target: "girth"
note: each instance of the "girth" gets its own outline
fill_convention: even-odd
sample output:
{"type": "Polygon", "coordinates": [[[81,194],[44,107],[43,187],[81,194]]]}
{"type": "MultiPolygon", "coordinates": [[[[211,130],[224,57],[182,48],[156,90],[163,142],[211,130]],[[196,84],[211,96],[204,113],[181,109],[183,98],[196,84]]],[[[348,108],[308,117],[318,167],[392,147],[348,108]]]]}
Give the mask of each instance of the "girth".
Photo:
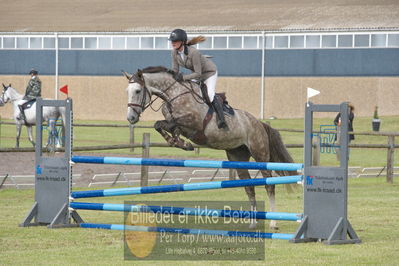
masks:
{"type": "Polygon", "coordinates": [[[197,131],[190,139],[196,143],[197,143],[200,145],[205,145],[207,142],[207,138],[205,134],[205,130],[206,128],[213,116],[214,110],[211,106],[210,108],[209,106],[208,111],[203,121],[203,125],[202,130],[197,131]]]}

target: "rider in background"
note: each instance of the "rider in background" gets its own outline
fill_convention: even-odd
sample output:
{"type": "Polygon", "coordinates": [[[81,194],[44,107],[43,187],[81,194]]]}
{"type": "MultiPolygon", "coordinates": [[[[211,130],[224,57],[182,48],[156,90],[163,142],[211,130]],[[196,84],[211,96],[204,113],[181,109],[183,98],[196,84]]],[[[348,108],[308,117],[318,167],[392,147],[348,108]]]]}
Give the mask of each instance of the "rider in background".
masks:
{"type": "MultiPolygon", "coordinates": [[[[203,55],[195,48],[192,45],[205,41],[205,37],[201,36],[196,37],[190,40],[187,39],[187,35],[185,31],[181,29],[176,29],[171,32],[169,39],[172,44],[172,69],[175,73],[174,78],[180,82],[194,79],[206,83],[209,100],[217,114],[217,124],[219,128],[228,128],[224,116],[222,104],[219,100],[215,99],[215,90],[217,79],[217,69],[215,64],[208,58],[203,55]],[[192,71],[191,74],[184,75],[178,71],[180,66],[192,71]]],[[[207,97],[205,94],[204,96],[205,100],[207,97]]]]}
{"type": "MultiPolygon", "coordinates": [[[[353,104],[352,103],[348,103],[349,112],[348,115],[348,130],[349,132],[353,132],[353,121],[355,117],[354,112],[355,108],[353,104]]],[[[336,117],[334,120],[334,125],[338,126],[337,127],[337,133],[335,137],[336,142],[339,147],[340,143],[339,135],[340,137],[341,119],[341,115],[339,112],[336,116],[336,117]]],[[[339,162],[341,158],[340,153],[340,149],[338,148],[336,148],[336,153],[337,159],[339,162]]],[[[353,139],[354,141],[355,137],[353,134],[349,134],[349,141],[348,145],[353,139]]],[[[348,147],[348,155],[349,157],[350,150],[348,147]]]]}
{"type": "MultiPolygon", "coordinates": [[[[353,132],[353,121],[355,117],[354,112],[355,108],[353,104],[352,103],[348,103],[349,112],[348,115],[348,130],[349,132],[353,132]]],[[[341,125],[341,115],[339,112],[334,120],[334,125],[338,126],[339,128],[341,125]]],[[[355,139],[355,136],[353,134],[349,134],[349,142],[350,142],[355,139]]]]}
{"type": "Polygon", "coordinates": [[[18,119],[27,121],[26,120],[24,110],[31,106],[36,100],[36,98],[41,97],[41,81],[38,76],[38,71],[34,69],[32,69],[29,73],[30,76],[31,74],[31,79],[29,80],[23,100],[27,100],[28,101],[21,105],[19,105],[20,112],[21,111],[19,116],[18,119]]]}

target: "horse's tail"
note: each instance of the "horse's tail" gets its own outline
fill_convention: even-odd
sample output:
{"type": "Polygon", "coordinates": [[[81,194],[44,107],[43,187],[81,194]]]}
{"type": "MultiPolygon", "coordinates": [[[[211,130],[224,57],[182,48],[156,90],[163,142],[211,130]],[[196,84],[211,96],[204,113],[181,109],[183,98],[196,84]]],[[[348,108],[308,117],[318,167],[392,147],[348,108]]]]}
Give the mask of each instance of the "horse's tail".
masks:
{"type": "MultiPolygon", "coordinates": [[[[293,163],[294,162],[291,156],[286,148],[278,131],[267,124],[262,122],[263,125],[268,135],[269,141],[270,158],[271,162],[293,163]]],[[[298,171],[276,171],[277,174],[286,176],[289,175],[298,175],[298,171]]]]}
{"type": "MultiPolygon", "coordinates": [[[[267,133],[269,140],[270,160],[273,162],[292,163],[294,162],[291,156],[286,148],[278,131],[267,124],[262,122],[263,126],[267,133]]],[[[298,171],[275,171],[278,175],[283,176],[298,175],[298,171]]],[[[284,186],[289,193],[291,193],[297,188],[297,184],[285,184],[284,186]]]]}

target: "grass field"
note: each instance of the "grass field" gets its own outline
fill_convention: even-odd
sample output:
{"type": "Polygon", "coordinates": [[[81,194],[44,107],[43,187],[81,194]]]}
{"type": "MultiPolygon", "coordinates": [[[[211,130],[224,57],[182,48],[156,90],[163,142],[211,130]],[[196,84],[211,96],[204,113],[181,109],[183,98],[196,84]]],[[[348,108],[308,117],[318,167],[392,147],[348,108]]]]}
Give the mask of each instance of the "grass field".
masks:
{"type": "MultiPolygon", "coordinates": [[[[363,243],[354,245],[326,246],[320,243],[293,244],[283,240],[265,240],[265,261],[222,261],[217,263],[225,265],[235,264],[250,265],[272,264],[293,265],[397,265],[399,258],[399,207],[398,199],[399,189],[398,184],[390,185],[386,184],[382,179],[370,178],[366,179],[351,179],[349,185],[349,218],[363,243]]],[[[62,229],[48,229],[40,227],[21,228],[17,226],[22,220],[33,203],[34,194],[33,190],[13,190],[0,190],[0,229],[0,265],[112,265],[135,264],[139,262],[126,262],[123,258],[123,232],[91,229],[80,229],[76,228],[62,229]]],[[[246,201],[246,196],[241,188],[233,189],[146,195],[140,195],[140,200],[146,201],[155,200],[166,201],[170,200],[177,201],[200,201],[205,200],[246,201]]],[[[277,202],[279,211],[297,212],[302,210],[302,194],[300,188],[294,193],[288,194],[281,185],[277,190],[277,202]]],[[[87,222],[108,223],[123,223],[123,213],[106,212],[78,211],[87,222]]],[[[200,265],[206,261],[143,261],[139,264],[156,265],[185,265],[189,264],[200,265]]],[[[293,233],[298,225],[296,222],[285,222],[281,221],[279,232],[288,233],[293,233]]],[[[125,200],[137,200],[137,197],[110,197],[96,202],[121,203],[125,200]]],[[[266,200],[266,194],[262,188],[257,188],[257,197],[258,201],[266,200]]]]}
{"type": "MultiPolygon", "coordinates": [[[[321,265],[361,265],[366,264],[377,265],[397,265],[399,258],[399,187],[395,179],[393,186],[387,184],[384,178],[349,179],[349,219],[363,242],[357,245],[327,246],[320,243],[292,244],[282,240],[265,240],[265,261],[223,261],[217,263],[226,264],[242,264],[321,265]]],[[[0,265],[69,265],[73,264],[84,265],[110,265],[135,264],[139,262],[126,262],[123,258],[123,233],[115,231],[76,229],[57,229],[51,230],[41,227],[21,228],[17,227],[33,204],[34,190],[0,190],[0,265]]],[[[246,195],[242,189],[202,191],[147,195],[140,195],[140,200],[177,201],[202,201],[206,200],[247,201],[246,195]]],[[[74,146],[117,144],[127,143],[129,138],[128,129],[74,127],[74,146]]],[[[350,166],[382,166],[386,164],[386,150],[366,149],[352,149],[350,155],[350,166]]],[[[225,159],[224,152],[206,149],[202,149],[199,155],[170,148],[151,148],[151,157],[166,156],[180,158],[194,158],[199,157],[225,159]]],[[[302,193],[300,187],[294,194],[289,194],[281,187],[277,187],[277,205],[279,211],[294,212],[302,212],[302,193]]],[[[109,223],[123,223],[123,213],[79,211],[86,222],[109,223]]],[[[1,126],[0,147],[13,147],[15,130],[14,126],[1,126]]],[[[291,120],[273,120],[269,121],[274,128],[303,129],[303,120],[293,119],[291,120]]],[[[399,131],[399,117],[383,117],[382,131],[399,131]]],[[[142,261],[141,264],[170,265],[202,264],[206,261],[142,261]]],[[[355,143],[387,143],[386,137],[364,136],[356,136],[355,143]]],[[[282,132],[284,143],[303,143],[303,134],[282,132]]],[[[370,131],[370,118],[356,118],[355,131],[370,131]]],[[[140,142],[142,133],[151,132],[152,142],[162,142],[161,138],[151,129],[136,129],[136,142],[140,142]]],[[[281,233],[294,233],[298,224],[293,222],[279,222],[281,233]]],[[[98,202],[121,203],[125,200],[137,200],[139,197],[115,197],[95,201],[98,202]]],[[[296,162],[301,162],[303,157],[303,149],[289,149],[296,162]]],[[[324,154],[321,163],[336,165],[335,154],[324,154]]],[[[257,200],[268,202],[263,188],[257,188],[257,200]]],[[[316,119],[315,125],[331,124],[330,119],[316,119]]],[[[118,150],[113,152],[130,154],[130,150],[118,150]]],[[[29,147],[29,143],[25,139],[21,142],[23,147],[29,147]]],[[[97,121],[76,121],[80,123],[100,123],[97,121]]],[[[136,149],[133,155],[140,155],[142,150],[136,149]]],[[[395,157],[395,166],[399,165],[398,155],[395,157]]],[[[22,138],[26,137],[26,132],[24,132],[22,138]]]]}

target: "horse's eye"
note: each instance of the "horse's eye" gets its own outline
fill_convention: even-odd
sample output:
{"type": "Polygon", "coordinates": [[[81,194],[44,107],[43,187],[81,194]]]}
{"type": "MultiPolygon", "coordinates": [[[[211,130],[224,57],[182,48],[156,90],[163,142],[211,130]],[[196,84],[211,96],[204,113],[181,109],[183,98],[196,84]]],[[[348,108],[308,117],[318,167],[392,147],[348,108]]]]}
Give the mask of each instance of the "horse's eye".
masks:
{"type": "Polygon", "coordinates": [[[141,91],[142,90],[136,90],[136,94],[139,94],[141,91]]]}

